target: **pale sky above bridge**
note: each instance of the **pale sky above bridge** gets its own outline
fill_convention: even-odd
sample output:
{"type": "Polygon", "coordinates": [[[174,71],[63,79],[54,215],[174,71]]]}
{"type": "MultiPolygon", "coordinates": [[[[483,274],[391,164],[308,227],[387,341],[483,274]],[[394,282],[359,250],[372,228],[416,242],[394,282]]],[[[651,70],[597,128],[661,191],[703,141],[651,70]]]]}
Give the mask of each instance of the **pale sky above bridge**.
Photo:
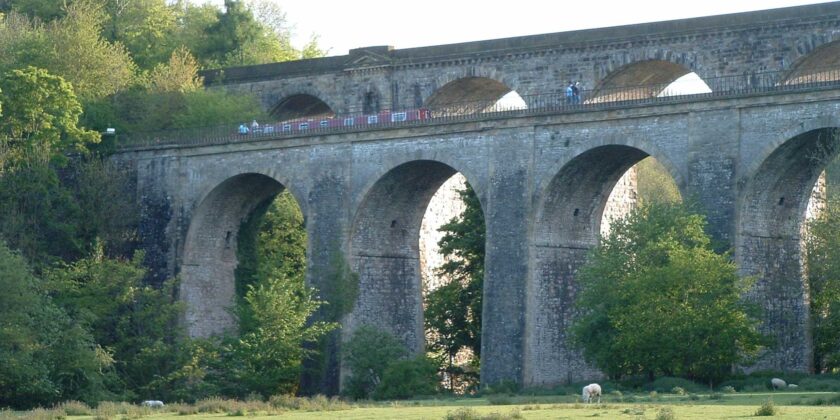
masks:
{"type": "MultiPolygon", "coordinates": [[[[352,48],[380,45],[392,45],[397,49],[575,30],[767,9],[825,2],[812,0],[613,0],[587,0],[569,1],[547,0],[515,0],[509,1],[487,0],[420,0],[416,1],[396,0],[261,0],[277,2],[286,12],[287,18],[295,27],[294,44],[298,47],[304,44],[311,34],[319,34],[319,44],[332,55],[344,55],[352,48]]],[[[208,2],[221,5],[224,0],[191,0],[195,3],[208,2]]]]}

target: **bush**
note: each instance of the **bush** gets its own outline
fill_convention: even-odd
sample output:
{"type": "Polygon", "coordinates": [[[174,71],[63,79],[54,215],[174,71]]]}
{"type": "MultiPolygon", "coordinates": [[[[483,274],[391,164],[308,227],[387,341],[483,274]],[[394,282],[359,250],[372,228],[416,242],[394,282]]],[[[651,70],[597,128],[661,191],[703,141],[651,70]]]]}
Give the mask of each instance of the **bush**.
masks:
{"type": "Polygon", "coordinates": [[[676,386],[672,388],[670,392],[673,394],[680,395],[685,395],[686,393],[685,389],[681,387],[677,386],[676,386]]]}
{"type": "Polygon", "coordinates": [[[306,411],[334,411],[351,409],[350,405],[335,397],[329,398],[322,395],[317,395],[311,398],[303,397],[298,397],[291,395],[276,395],[269,398],[269,403],[272,407],[286,409],[306,411]]]}
{"type": "Polygon", "coordinates": [[[494,394],[486,396],[487,401],[492,405],[509,405],[514,404],[513,400],[511,396],[507,394],[494,394]]]}
{"type": "Polygon", "coordinates": [[[413,359],[395,361],[386,368],[383,374],[382,379],[372,394],[375,399],[404,399],[419,395],[431,395],[437,393],[440,380],[437,374],[438,365],[423,355],[413,359]]]}
{"type": "Polygon", "coordinates": [[[775,406],[772,400],[768,400],[755,412],[755,416],[774,416],[778,414],[778,410],[775,406]]]}
{"type": "Polygon", "coordinates": [[[721,387],[721,391],[724,393],[736,393],[736,389],[732,386],[729,385],[721,387]]]}
{"type": "Polygon", "coordinates": [[[92,411],[90,407],[86,404],[82,402],[70,400],[72,401],[61,402],[55,409],[64,411],[67,416],[86,416],[91,415],[92,411]]]}
{"type": "Polygon", "coordinates": [[[350,340],[343,345],[342,356],[351,372],[343,393],[354,399],[362,399],[369,398],[382,380],[386,369],[394,362],[406,356],[408,352],[403,343],[389,333],[367,326],[362,326],[354,332],[350,340]]]}
{"type": "Polygon", "coordinates": [[[817,376],[815,377],[809,377],[801,380],[798,385],[800,390],[811,391],[836,392],[840,392],[840,379],[832,378],[824,378],[817,376]]]}
{"type": "Polygon", "coordinates": [[[675,420],[676,418],[675,414],[671,408],[669,407],[663,407],[658,411],[656,416],[655,419],[658,420],[675,420]]]}
{"type": "Polygon", "coordinates": [[[698,393],[699,392],[703,392],[706,388],[701,385],[687,379],[675,377],[660,377],[655,380],[645,388],[656,391],[660,393],[670,392],[676,394],[673,389],[678,388],[684,391],[678,395],[683,395],[688,392],[698,393]]]}

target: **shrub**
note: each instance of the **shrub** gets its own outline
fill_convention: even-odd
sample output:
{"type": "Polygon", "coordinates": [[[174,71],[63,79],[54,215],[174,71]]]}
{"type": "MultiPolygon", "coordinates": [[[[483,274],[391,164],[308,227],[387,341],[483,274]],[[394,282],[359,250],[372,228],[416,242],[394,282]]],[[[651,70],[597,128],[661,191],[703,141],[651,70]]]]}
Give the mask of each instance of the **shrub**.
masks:
{"type": "Polygon", "coordinates": [[[696,394],[690,394],[688,397],[689,400],[692,401],[698,401],[700,400],[700,396],[696,394]]]}
{"type": "Polygon", "coordinates": [[[721,391],[724,393],[736,393],[736,389],[732,386],[729,385],[721,387],[721,391]]]}
{"type": "Polygon", "coordinates": [[[510,395],[506,394],[493,394],[486,396],[487,401],[492,405],[510,405],[514,403],[510,395]]]}
{"type": "Polygon", "coordinates": [[[351,338],[343,347],[342,356],[351,372],[344,391],[348,396],[354,399],[362,399],[369,398],[383,378],[383,374],[390,364],[406,356],[408,352],[403,343],[389,333],[367,326],[362,326],[354,332],[351,338]]]}
{"type": "Polygon", "coordinates": [[[685,395],[686,393],[685,389],[681,387],[677,386],[676,386],[672,388],[670,392],[673,394],[680,395],[685,395]]]}
{"type": "Polygon", "coordinates": [[[322,395],[318,395],[309,398],[305,397],[298,397],[291,395],[276,395],[269,398],[269,403],[272,407],[286,409],[306,411],[337,411],[351,409],[350,405],[335,397],[329,398],[322,395]]]}
{"type": "Polygon", "coordinates": [[[198,401],[195,405],[199,413],[225,413],[233,410],[236,403],[235,401],[214,397],[198,401]]]}
{"type": "Polygon", "coordinates": [[[683,395],[687,392],[692,392],[696,393],[704,391],[706,388],[701,385],[687,379],[675,377],[660,377],[655,380],[645,388],[656,391],[660,393],[668,392],[675,393],[674,388],[679,388],[683,390],[683,394],[678,395],[683,395]]]}
{"type": "Polygon", "coordinates": [[[808,377],[803,379],[799,383],[799,389],[809,391],[840,392],[840,380],[835,378],[808,377]]]}
{"type": "Polygon", "coordinates": [[[656,416],[655,419],[658,420],[675,420],[676,417],[674,412],[673,412],[672,408],[668,407],[663,407],[658,411],[656,416]]]}
{"type": "Polygon", "coordinates": [[[460,408],[453,411],[448,412],[445,418],[447,420],[477,420],[481,418],[478,412],[472,409],[466,408],[460,408]]]}
{"type": "Polygon", "coordinates": [[[755,416],[774,416],[778,414],[778,410],[775,406],[772,400],[768,400],[763,404],[759,408],[755,413],[755,416]]]}
{"type": "Polygon", "coordinates": [[[55,408],[58,410],[62,410],[68,416],[86,416],[91,415],[92,410],[88,405],[82,402],[76,401],[71,400],[71,401],[62,402],[55,408]]]}
{"type": "Polygon", "coordinates": [[[654,390],[649,393],[649,398],[652,400],[657,400],[659,396],[657,391],[654,390]]]}
{"type": "Polygon", "coordinates": [[[373,394],[374,399],[403,399],[418,395],[431,395],[437,393],[440,381],[437,375],[437,364],[423,355],[413,359],[393,361],[384,371],[381,381],[376,387],[373,394]]]}

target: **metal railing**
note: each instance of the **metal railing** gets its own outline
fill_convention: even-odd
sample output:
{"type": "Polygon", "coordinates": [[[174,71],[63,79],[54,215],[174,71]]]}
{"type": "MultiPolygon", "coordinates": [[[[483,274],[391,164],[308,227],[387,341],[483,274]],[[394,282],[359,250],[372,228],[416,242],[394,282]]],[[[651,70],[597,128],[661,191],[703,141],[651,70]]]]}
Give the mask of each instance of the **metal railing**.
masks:
{"type": "MultiPolygon", "coordinates": [[[[521,96],[523,104],[509,104],[484,101],[472,101],[449,103],[430,108],[428,118],[400,121],[394,121],[389,118],[381,118],[375,123],[363,123],[345,126],[341,124],[320,126],[321,119],[313,118],[305,129],[296,128],[288,130],[284,128],[288,121],[265,124],[258,130],[251,130],[246,134],[240,134],[238,124],[159,131],[134,133],[120,136],[118,148],[125,149],[175,145],[193,146],[214,145],[246,141],[264,140],[295,136],[370,130],[394,127],[407,127],[437,123],[475,120],[491,116],[526,115],[546,113],[560,113],[617,108],[682,101],[689,99],[720,98],[771,93],[840,87],[840,68],[814,70],[804,75],[789,76],[789,72],[767,72],[702,79],[710,90],[700,93],[682,92],[676,84],[611,87],[591,90],[581,90],[577,96],[567,97],[563,83],[557,86],[561,92],[521,96]]],[[[347,119],[361,120],[371,114],[357,112],[333,116],[328,120],[339,121],[347,119]]],[[[413,109],[397,109],[379,115],[387,115],[413,109]]]]}

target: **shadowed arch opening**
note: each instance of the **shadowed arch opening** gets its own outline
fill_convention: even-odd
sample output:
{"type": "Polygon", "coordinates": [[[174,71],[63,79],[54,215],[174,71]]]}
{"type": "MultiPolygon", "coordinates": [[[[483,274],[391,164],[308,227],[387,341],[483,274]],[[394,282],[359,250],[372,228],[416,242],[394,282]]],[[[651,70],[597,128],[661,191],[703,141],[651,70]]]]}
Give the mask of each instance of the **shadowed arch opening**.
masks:
{"type": "Polygon", "coordinates": [[[819,47],[809,54],[799,60],[785,80],[782,84],[789,85],[820,82],[826,82],[840,80],[840,41],[835,41],[819,47]]]}
{"type": "Polygon", "coordinates": [[[585,100],[586,103],[596,103],[649,98],[711,92],[708,86],[693,72],[682,65],[662,60],[648,60],[629,64],[615,71],[600,82],[593,91],[591,98],[585,100]]]}
{"type": "Polygon", "coordinates": [[[763,331],[774,336],[777,344],[762,357],[754,368],[790,371],[810,371],[812,364],[812,356],[807,283],[804,276],[803,240],[805,239],[807,220],[817,215],[824,204],[824,168],[840,154],[837,128],[824,128],[806,132],[789,139],[766,158],[748,181],[739,212],[737,255],[740,267],[745,274],[755,276],[757,280],[747,297],[763,308],[763,331]]]}
{"type": "Polygon", "coordinates": [[[277,120],[282,121],[304,118],[308,118],[331,117],[335,115],[334,111],[322,100],[314,96],[307,94],[296,94],[283,99],[271,110],[270,115],[277,120]]]}
{"type": "Polygon", "coordinates": [[[235,176],[226,180],[213,189],[193,212],[185,242],[181,270],[180,298],[185,304],[184,318],[188,334],[192,337],[206,337],[236,330],[235,321],[230,311],[235,303],[236,294],[235,273],[237,266],[237,244],[241,224],[259,208],[265,209],[268,203],[285,189],[279,182],[265,175],[250,173],[235,176]]]}
{"type": "MultiPolygon", "coordinates": [[[[647,152],[633,147],[621,145],[606,145],[589,150],[577,156],[561,168],[543,192],[535,214],[532,245],[533,270],[528,285],[527,341],[526,350],[529,361],[526,383],[536,386],[546,386],[574,382],[599,376],[600,372],[585,363],[583,357],[571,342],[567,332],[574,321],[575,313],[574,304],[577,290],[576,273],[586,261],[590,249],[597,245],[601,232],[607,233],[610,221],[626,214],[637,205],[637,173],[630,169],[650,156],[647,152]]],[[[673,181],[672,176],[666,171],[660,175],[673,181]]]]}
{"type": "Polygon", "coordinates": [[[484,77],[466,77],[448,83],[437,90],[426,100],[425,107],[429,109],[434,116],[456,115],[463,115],[490,111],[496,109],[524,109],[528,107],[522,98],[511,88],[496,80],[484,77]]]}
{"type": "Polygon", "coordinates": [[[422,354],[425,346],[425,338],[423,316],[423,290],[420,249],[421,228],[431,200],[445,182],[458,173],[454,168],[436,161],[421,160],[402,164],[389,171],[370,188],[360,206],[354,221],[351,239],[350,259],[352,267],[359,276],[359,297],[353,311],[346,321],[342,333],[346,340],[359,326],[368,325],[389,332],[401,340],[413,354],[422,354]]]}

